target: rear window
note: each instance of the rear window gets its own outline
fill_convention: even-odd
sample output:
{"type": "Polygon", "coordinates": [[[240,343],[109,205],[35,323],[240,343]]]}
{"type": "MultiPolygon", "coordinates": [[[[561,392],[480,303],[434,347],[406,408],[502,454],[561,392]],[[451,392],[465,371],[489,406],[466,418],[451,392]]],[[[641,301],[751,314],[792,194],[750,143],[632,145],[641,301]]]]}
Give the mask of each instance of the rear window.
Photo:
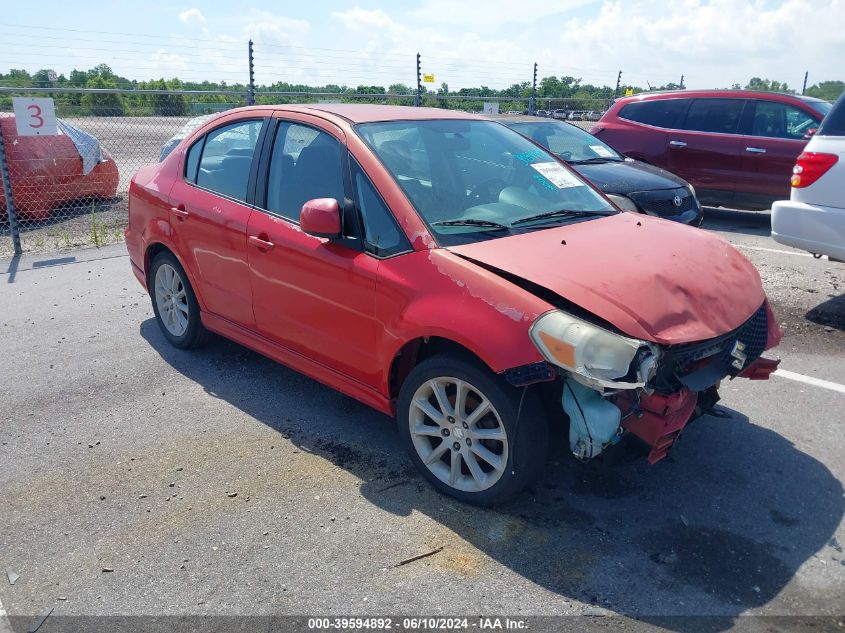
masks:
{"type": "Polygon", "coordinates": [[[843,93],[835,103],[830,111],[823,120],[816,135],[827,136],[845,136],[845,93],[843,93]]]}
{"type": "Polygon", "coordinates": [[[631,103],[624,105],[618,116],[624,119],[658,127],[679,129],[689,101],[688,99],[656,99],[631,103]]]}

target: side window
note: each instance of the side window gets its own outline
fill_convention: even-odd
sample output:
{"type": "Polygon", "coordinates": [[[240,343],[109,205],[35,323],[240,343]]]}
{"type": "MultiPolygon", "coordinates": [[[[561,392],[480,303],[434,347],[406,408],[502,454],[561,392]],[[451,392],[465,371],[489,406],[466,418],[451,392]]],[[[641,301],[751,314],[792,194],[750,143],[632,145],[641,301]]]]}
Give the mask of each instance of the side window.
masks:
{"type": "Polygon", "coordinates": [[[188,151],[186,160],[185,175],[186,179],[196,184],[197,176],[197,172],[205,138],[204,136],[194,143],[188,151]]]}
{"type": "Polygon", "coordinates": [[[625,119],[653,126],[672,129],[680,128],[683,117],[689,103],[689,99],[655,99],[631,103],[623,107],[618,116],[625,119]]]}
{"type": "Polygon", "coordinates": [[[695,99],[690,107],[682,129],[694,131],[729,134],[736,134],[739,122],[745,102],[743,99],[713,98],[715,99],[695,99]]]}
{"type": "Polygon", "coordinates": [[[366,250],[378,256],[386,256],[411,250],[411,246],[399,228],[395,220],[370,180],[357,163],[353,163],[353,176],[356,193],[356,204],[360,212],[365,234],[364,239],[366,250]]]}
{"type": "Polygon", "coordinates": [[[303,203],[316,198],[336,198],[342,207],[344,200],[344,191],[340,143],[329,134],[307,126],[284,122],[278,127],[274,141],[268,173],[266,204],[267,209],[291,220],[298,222],[303,203]]]}
{"type": "Polygon", "coordinates": [[[818,127],[817,121],[810,115],[802,110],[786,104],[776,102],[759,100],[754,103],[756,104],[751,134],[754,136],[793,139],[802,139],[809,128],[818,127]]]}
{"type": "Polygon", "coordinates": [[[245,201],[252,160],[263,123],[263,120],[250,120],[227,125],[214,130],[207,135],[199,164],[196,181],[196,185],[241,201],[245,201]]]}

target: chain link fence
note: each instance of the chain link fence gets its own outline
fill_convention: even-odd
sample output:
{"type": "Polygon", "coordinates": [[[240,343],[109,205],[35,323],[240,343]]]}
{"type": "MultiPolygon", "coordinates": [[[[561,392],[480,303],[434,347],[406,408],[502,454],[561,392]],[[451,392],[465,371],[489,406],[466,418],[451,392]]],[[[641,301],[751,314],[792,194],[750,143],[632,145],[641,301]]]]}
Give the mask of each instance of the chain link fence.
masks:
{"type": "Polygon", "coordinates": [[[16,227],[21,248],[25,252],[47,252],[81,247],[100,246],[121,241],[127,221],[127,196],[131,178],[142,165],[158,162],[162,147],[195,116],[245,105],[245,96],[236,94],[218,95],[198,95],[189,101],[173,98],[185,96],[165,93],[132,97],[131,111],[123,101],[117,106],[112,94],[79,91],[75,94],[45,94],[17,92],[13,96],[53,96],[58,124],[56,135],[22,136],[18,134],[10,98],[0,102],[0,126],[7,169],[7,183],[14,211],[13,216],[9,214],[5,195],[0,196],[0,257],[12,255],[15,250],[13,234],[16,227]]]}
{"type": "MultiPolygon", "coordinates": [[[[50,252],[82,247],[100,246],[122,241],[128,215],[127,198],[131,178],[142,165],[158,162],[163,147],[196,117],[245,105],[248,94],[232,92],[201,93],[186,91],[103,91],[82,89],[44,92],[0,89],[0,127],[7,169],[7,182],[14,213],[9,215],[5,196],[0,196],[0,258],[15,254],[17,236],[23,252],[50,252]],[[23,137],[17,133],[11,96],[53,97],[58,123],[57,135],[23,137]]],[[[329,101],[351,101],[413,105],[413,95],[292,93],[259,93],[255,94],[257,104],[329,101]]],[[[588,129],[594,124],[585,114],[606,109],[608,101],[589,103],[542,102],[538,100],[538,108],[576,113],[568,120],[588,129]]],[[[422,105],[482,112],[485,101],[498,101],[494,98],[427,95],[422,105]]],[[[519,108],[509,112],[522,114],[528,110],[527,100],[509,99],[500,105],[519,108]]]]}

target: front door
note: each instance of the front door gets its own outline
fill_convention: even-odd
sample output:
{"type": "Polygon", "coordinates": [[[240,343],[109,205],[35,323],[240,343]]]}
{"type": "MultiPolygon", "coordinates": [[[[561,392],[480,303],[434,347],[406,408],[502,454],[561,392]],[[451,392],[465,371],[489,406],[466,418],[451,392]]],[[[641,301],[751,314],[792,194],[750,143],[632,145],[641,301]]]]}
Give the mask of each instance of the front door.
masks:
{"type": "Polygon", "coordinates": [[[819,126],[819,119],[801,109],[785,103],[765,100],[753,100],[753,113],[749,119],[751,127],[748,135],[743,137],[744,173],[746,177],[738,191],[757,198],[763,206],[779,199],[789,199],[791,190],[790,180],[796,160],[808,142],[804,137],[808,130],[819,126]]]}
{"type": "Polygon", "coordinates": [[[379,327],[375,320],[375,294],[378,260],[365,252],[352,236],[345,240],[332,241],[302,233],[298,223],[302,205],[313,198],[336,198],[343,210],[351,205],[346,150],[341,131],[325,124],[325,128],[288,121],[280,121],[274,138],[265,182],[259,182],[257,201],[266,211],[254,210],[248,226],[249,257],[256,328],[259,333],[286,347],[368,385],[377,386],[378,376],[374,363],[376,334],[379,327]]]}

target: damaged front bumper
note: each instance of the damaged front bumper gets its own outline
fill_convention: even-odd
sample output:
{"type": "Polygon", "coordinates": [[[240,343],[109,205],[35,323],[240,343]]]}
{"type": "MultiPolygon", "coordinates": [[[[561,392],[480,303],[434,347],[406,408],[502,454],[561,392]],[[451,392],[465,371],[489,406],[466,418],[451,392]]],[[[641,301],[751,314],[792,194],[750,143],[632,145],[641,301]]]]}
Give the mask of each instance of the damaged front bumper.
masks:
{"type": "MultiPolygon", "coordinates": [[[[707,341],[657,348],[649,343],[634,357],[629,373],[619,381],[596,380],[558,365],[557,372],[563,380],[562,407],[569,420],[569,446],[574,456],[583,460],[592,459],[623,439],[626,434],[634,436],[648,447],[648,462],[654,463],[665,457],[688,423],[712,408],[718,400],[718,388],[721,380],[742,377],[754,380],[767,379],[777,368],[780,361],[763,358],[762,353],[779,343],[783,333],[766,301],[745,323],[734,331],[707,341]]],[[[535,367],[531,372],[522,372],[520,377],[526,385],[529,375],[543,381],[555,378],[535,367]]],[[[507,376],[514,382],[515,373],[507,376]]]]}

